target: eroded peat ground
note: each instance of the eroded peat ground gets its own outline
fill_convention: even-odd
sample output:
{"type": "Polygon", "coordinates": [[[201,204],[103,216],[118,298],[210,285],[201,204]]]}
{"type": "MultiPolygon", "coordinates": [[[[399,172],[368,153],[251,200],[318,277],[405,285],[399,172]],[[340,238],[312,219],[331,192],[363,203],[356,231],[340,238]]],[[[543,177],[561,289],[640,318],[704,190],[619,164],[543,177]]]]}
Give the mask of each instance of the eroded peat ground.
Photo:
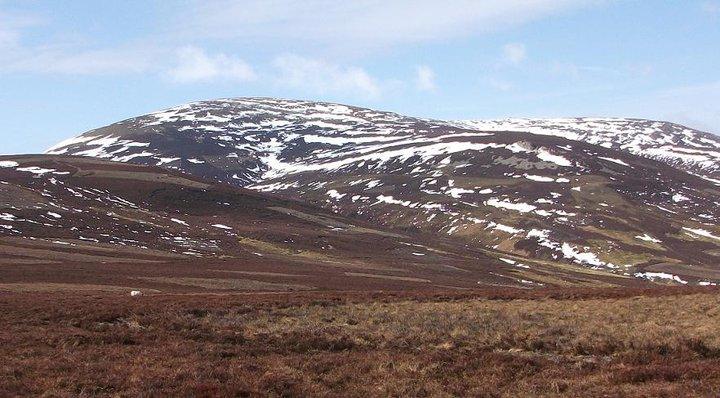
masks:
{"type": "Polygon", "coordinates": [[[79,291],[24,292],[0,291],[0,396],[30,395],[61,396],[532,396],[717,396],[720,392],[720,301],[717,288],[657,288],[571,289],[386,292],[306,292],[222,294],[150,294],[132,298],[125,292],[79,291]]]}

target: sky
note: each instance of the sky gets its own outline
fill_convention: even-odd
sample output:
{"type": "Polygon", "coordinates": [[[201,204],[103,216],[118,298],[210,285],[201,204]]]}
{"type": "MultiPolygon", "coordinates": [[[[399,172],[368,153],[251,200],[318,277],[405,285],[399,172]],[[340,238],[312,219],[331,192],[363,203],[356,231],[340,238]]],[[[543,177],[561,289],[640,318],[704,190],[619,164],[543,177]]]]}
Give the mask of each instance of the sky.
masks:
{"type": "Polygon", "coordinates": [[[113,122],[192,101],[227,97],[258,96],[329,101],[398,112],[406,115],[445,119],[480,119],[514,117],[575,117],[588,116],[633,117],[673,121],[720,135],[720,0],[240,0],[134,0],[112,1],[82,0],[0,0],[0,154],[39,153],[61,140],[113,122]]]}

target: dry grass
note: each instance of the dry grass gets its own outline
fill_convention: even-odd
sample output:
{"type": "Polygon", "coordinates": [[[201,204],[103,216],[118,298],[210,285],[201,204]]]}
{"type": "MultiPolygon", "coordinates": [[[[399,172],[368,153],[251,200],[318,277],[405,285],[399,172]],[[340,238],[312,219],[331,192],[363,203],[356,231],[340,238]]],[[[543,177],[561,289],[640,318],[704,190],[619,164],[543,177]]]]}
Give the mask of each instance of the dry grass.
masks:
{"type": "Polygon", "coordinates": [[[431,281],[427,279],[418,278],[412,277],[406,277],[389,275],[373,274],[366,273],[348,272],[343,273],[348,276],[352,276],[368,278],[386,279],[391,280],[396,280],[412,282],[426,283],[430,283],[431,281]]]}
{"type": "Polygon", "coordinates": [[[137,277],[136,279],[154,282],[199,287],[207,289],[233,290],[246,291],[283,291],[312,290],[312,286],[296,284],[276,283],[266,282],[250,279],[241,279],[203,278],[179,277],[137,277]]]}
{"type": "Polygon", "coordinates": [[[206,183],[158,172],[135,171],[125,170],[92,169],[94,170],[83,170],[74,174],[75,177],[92,178],[117,179],[152,182],[156,182],[194,188],[205,189],[211,186],[206,183]]]}
{"type": "Polygon", "coordinates": [[[133,300],[124,296],[84,296],[0,295],[0,395],[171,396],[486,396],[491,397],[550,396],[718,396],[720,390],[720,297],[715,292],[678,295],[675,289],[672,294],[625,297],[601,294],[594,297],[540,298],[500,299],[475,298],[471,295],[403,297],[377,296],[365,299],[319,294],[216,296],[148,296],[133,300]]]}
{"type": "MultiPolygon", "coordinates": [[[[123,286],[88,284],[54,283],[34,282],[36,283],[0,283],[0,292],[4,291],[13,292],[58,292],[62,291],[73,292],[93,291],[110,292],[118,292],[125,293],[133,290],[137,290],[138,288],[123,286]]],[[[158,293],[158,290],[150,289],[142,289],[147,293],[158,293]]]]}

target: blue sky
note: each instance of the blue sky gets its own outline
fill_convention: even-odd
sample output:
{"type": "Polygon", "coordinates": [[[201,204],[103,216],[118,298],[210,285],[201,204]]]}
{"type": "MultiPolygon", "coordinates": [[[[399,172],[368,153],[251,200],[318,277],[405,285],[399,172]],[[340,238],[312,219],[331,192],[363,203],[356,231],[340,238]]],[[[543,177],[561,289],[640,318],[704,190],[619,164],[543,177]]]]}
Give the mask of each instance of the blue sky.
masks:
{"type": "Polygon", "coordinates": [[[222,97],[261,96],[325,100],[388,110],[418,116],[450,119],[518,117],[601,116],[640,117],[673,121],[720,134],[720,0],[442,0],[347,0],[268,0],[86,1],[0,0],[0,153],[30,153],[42,151],[57,141],[122,119],[190,101],[222,97]]]}

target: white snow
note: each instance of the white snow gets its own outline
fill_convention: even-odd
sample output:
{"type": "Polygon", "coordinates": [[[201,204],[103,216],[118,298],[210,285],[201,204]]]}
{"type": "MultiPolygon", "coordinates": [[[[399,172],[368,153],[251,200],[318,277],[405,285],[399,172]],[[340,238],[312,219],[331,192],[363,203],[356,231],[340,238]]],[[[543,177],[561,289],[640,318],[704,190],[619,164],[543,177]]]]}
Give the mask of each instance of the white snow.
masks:
{"type": "Polygon", "coordinates": [[[662,241],[651,236],[647,234],[645,234],[641,235],[635,236],[635,238],[645,241],[647,241],[657,243],[661,243],[662,241]]]}
{"type": "Polygon", "coordinates": [[[41,175],[57,171],[54,169],[47,169],[36,166],[32,166],[30,167],[16,168],[16,170],[25,172],[29,172],[34,174],[41,175]]]}
{"type": "Polygon", "coordinates": [[[348,194],[340,194],[337,190],[333,189],[326,191],[326,193],[327,195],[336,200],[339,200],[348,194]]]}
{"type": "Polygon", "coordinates": [[[618,164],[628,167],[630,167],[630,165],[623,161],[619,159],[612,158],[606,157],[597,157],[600,159],[604,160],[618,164]]]}
{"type": "Polygon", "coordinates": [[[16,216],[13,215],[8,213],[0,213],[0,220],[9,221],[14,221],[16,220],[16,216]]]}
{"type": "Polygon", "coordinates": [[[681,279],[679,276],[667,273],[661,272],[639,272],[634,274],[635,277],[640,278],[647,279],[653,281],[659,279],[663,279],[677,282],[683,284],[687,284],[688,282],[681,279]]]}
{"type": "Polygon", "coordinates": [[[555,180],[554,178],[542,176],[524,174],[524,177],[527,179],[540,182],[554,182],[555,180]]]}
{"type": "Polygon", "coordinates": [[[376,197],[377,201],[375,204],[380,203],[395,204],[407,207],[410,207],[412,203],[411,201],[404,201],[395,199],[393,196],[379,195],[376,197]]]}
{"type": "Polygon", "coordinates": [[[560,166],[567,167],[572,166],[572,163],[567,159],[562,156],[551,154],[548,150],[544,148],[540,148],[537,153],[538,158],[544,161],[554,163],[560,166]]]}
{"type": "Polygon", "coordinates": [[[521,263],[517,263],[516,261],[509,259],[503,258],[499,258],[499,260],[516,267],[522,268],[529,269],[530,267],[521,263]]]}
{"type": "Polygon", "coordinates": [[[720,240],[720,237],[717,236],[713,234],[709,231],[702,229],[695,229],[691,228],[683,227],[683,229],[689,232],[689,233],[704,237],[712,238],[713,239],[720,240]]]}
{"type": "Polygon", "coordinates": [[[455,188],[450,188],[445,190],[445,193],[454,198],[459,199],[464,194],[474,193],[474,191],[472,190],[454,187],[455,188]]]}
{"type": "Polygon", "coordinates": [[[566,258],[575,260],[576,262],[588,264],[598,266],[610,265],[612,264],[607,264],[599,260],[599,259],[594,253],[588,252],[581,252],[577,250],[577,248],[567,243],[563,243],[561,249],[564,256],[566,258]]]}
{"type": "Polygon", "coordinates": [[[180,160],[180,158],[176,157],[171,157],[167,158],[159,158],[159,160],[156,164],[157,166],[161,166],[165,164],[171,163],[175,161],[180,160]]]}
{"type": "Polygon", "coordinates": [[[12,161],[0,161],[0,168],[11,168],[18,167],[19,165],[19,163],[12,161]]]}
{"type": "Polygon", "coordinates": [[[525,230],[516,228],[502,224],[491,222],[489,225],[491,228],[513,234],[524,232],[524,231],[525,230]]]}
{"type": "Polygon", "coordinates": [[[375,188],[376,187],[383,184],[382,183],[380,180],[372,180],[368,182],[367,181],[366,187],[369,189],[375,188]]]}
{"type": "Polygon", "coordinates": [[[94,136],[78,136],[80,137],[75,137],[65,140],[46,150],[45,154],[62,154],[68,151],[66,147],[90,141],[98,137],[94,136]]]}
{"type": "Polygon", "coordinates": [[[526,213],[534,210],[538,207],[525,203],[513,203],[506,200],[499,200],[495,198],[492,198],[483,203],[490,206],[512,210],[517,211],[522,213],[526,213]]]}

